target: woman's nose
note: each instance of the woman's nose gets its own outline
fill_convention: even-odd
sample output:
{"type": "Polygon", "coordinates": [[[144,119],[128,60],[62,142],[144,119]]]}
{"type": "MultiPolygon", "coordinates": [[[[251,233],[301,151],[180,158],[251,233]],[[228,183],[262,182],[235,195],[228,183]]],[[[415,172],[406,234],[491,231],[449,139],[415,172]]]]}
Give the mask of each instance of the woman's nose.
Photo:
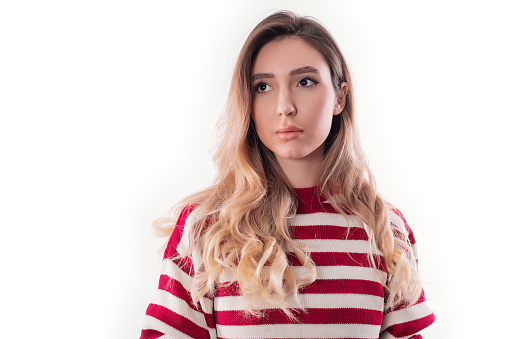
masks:
{"type": "Polygon", "coordinates": [[[291,115],[294,116],[298,113],[297,112],[290,90],[284,89],[283,89],[279,91],[278,95],[278,99],[277,114],[281,116],[287,116],[291,115]]]}

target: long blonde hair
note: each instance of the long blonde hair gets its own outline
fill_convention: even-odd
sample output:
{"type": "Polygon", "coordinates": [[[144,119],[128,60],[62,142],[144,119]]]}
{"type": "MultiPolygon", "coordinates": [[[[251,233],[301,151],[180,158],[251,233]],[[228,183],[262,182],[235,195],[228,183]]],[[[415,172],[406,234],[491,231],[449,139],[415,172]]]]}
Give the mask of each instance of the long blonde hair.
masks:
{"type": "MultiPolygon", "coordinates": [[[[296,213],[296,194],[285,178],[272,153],[260,142],[251,119],[253,92],[250,79],[252,66],[259,50],[271,40],[290,36],[302,38],[322,53],[330,68],[332,81],[339,95],[341,82],[346,82],[349,87],[345,106],[341,114],[334,116],[331,130],[326,140],[325,151],[319,174],[319,191],[340,214],[356,214],[369,226],[368,231],[371,241],[382,251],[390,278],[389,284],[381,280],[387,291],[386,308],[394,307],[401,303],[413,303],[418,299],[421,291],[415,259],[402,231],[390,221],[389,207],[377,191],[374,179],[362,150],[356,126],[352,80],[348,67],[334,39],[326,29],[312,18],[298,16],[290,11],[275,12],[263,20],[252,30],[241,50],[233,73],[226,112],[220,123],[220,141],[214,159],[219,170],[213,186],[186,198],[174,209],[176,217],[186,205],[198,205],[193,212],[195,223],[192,229],[190,251],[198,249],[200,254],[200,267],[196,267],[191,294],[194,302],[207,295],[213,295],[220,274],[227,269],[234,271],[249,313],[257,314],[256,308],[263,303],[279,307],[290,316],[295,305],[288,301],[295,297],[299,288],[314,281],[316,277],[315,265],[302,245],[293,240],[287,222],[288,218],[296,213]],[[298,278],[289,264],[284,250],[293,251],[310,274],[298,278]]],[[[175,224],[160,218],[155,224],[161,236],[169,236],[175,224]]],[[[374,257],[371,253],[371,265],[375,267],[374,257]]]]}

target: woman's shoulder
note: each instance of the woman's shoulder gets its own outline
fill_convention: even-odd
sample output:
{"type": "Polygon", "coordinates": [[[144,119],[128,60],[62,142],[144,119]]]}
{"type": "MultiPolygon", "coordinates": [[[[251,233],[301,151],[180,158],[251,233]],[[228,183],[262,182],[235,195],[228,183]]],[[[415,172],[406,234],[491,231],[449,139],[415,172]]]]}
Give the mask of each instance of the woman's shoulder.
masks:
{"type": "Polygon", "coordinates": [[[176,222],[176,226],[178,226],[183,227],[188,221],[188,219],[192,219],[192,215],[196,210],[199,204],[195,203],[191,203],[185,205],[180,208],[180,212],[176,212],[178,213],[178,217],[176,222]]]}
{"type": "Polygon", "coordinates": [[[396,207],[390,203],[386,202],[387,206],[389,210],[389,219],[392,225],[395,232],[400,232],[399,236],[401,236],[412,245],[416,244],[415,243],[415,238],[414,234],[405,217],[401,211],[396,207]]]}
{"type": "Polygon", "coordinates": [[[175,256],[176,254],[181,255],[187,255],[191,244],[191,237],[192,227],[196,221],[196,211],[199,204],[194,203],[190,204],[187,204],[183,206],[176,211],[177,216],[173,230],[169,238],[164,255],[164,258],[175,256]]]}

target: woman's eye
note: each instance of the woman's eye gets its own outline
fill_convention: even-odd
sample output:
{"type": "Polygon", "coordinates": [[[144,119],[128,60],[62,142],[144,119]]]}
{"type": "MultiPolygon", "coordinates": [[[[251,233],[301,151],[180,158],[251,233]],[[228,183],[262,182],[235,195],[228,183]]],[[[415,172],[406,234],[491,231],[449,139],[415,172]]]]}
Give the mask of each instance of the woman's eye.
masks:
{"type": "Polygon", "coordinates": [[[309,87],[318,83],[318,82],[310,78],[304,78],[299,81],[299,86],[304,87],[309,87]]]}
{"type": "Polygon", "coordinates": [[[255,86],[255,91],[260,92],[266,92],[270,90],[272,88],[266,83],[262,82],[256,85],[255,86]]]}

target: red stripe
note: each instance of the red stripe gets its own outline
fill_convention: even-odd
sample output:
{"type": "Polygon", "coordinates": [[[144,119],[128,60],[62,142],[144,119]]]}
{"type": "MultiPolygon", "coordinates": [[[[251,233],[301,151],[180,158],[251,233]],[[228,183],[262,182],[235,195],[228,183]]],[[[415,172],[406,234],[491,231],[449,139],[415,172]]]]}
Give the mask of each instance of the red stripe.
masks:
{"type": "Polygon", "coordinates": [[[194,276],[194,267],[192,261],[189,257],[185,257],[181,258],[178,258],[168,259],[173,261],[183,272],[190,276],[194,276]]]}
{"type": "Polygon", "coordinates": [[[190,320],[162,306],[154,304],[150,304],[147,309],[146,314],[160,320],[183,333],[188,335],[193,338],[209,338],[209,331],[197,325],[190,320]]]}
{"type": "Polygon", "coordinates": [[[407,230],[409,233],[408,238],[410,242],[410,243],[412,246],[416,244],[416,241],[412,230],[408,227],[407,226],[407,230]]]}
{"type": "Polygon", "coordinates": [[[320,279],[308,286],[302,288],[299,292],[303,294],[325,294],[338,293],[349,294],[353,293],[358,294],[372,295],[373,296],[384,297],[384,292],[383,285],[378,282],[364,280],[346,279],[332,279],[330,280],[320,279]]]}
{"type": "Polygon", "coordinates": [[[226,283],[222,283],[218,285],[218,288],[215,295],[216,298],[220,297],[237,296],[241,296],[239,283],[236,281],[230,284],[226,283]]]}
{"type": "Polygon", "coordinates": [[[367,241],[369,239],[367,234],[365,230],[359,227],[352,227],[329,225],[321,225],[317,226],[292,226],[291,229],[294,239],[308,239],[341,240],[363,240],[367,241]]]}
{"type": "MultiPolygon", "coordinates": [[[[317,267],[324,266],[339,266],[362,267],[371,267],[368,254],[362,253],[329,252],[313,252],[309,255],[315,263],[317,267]]],[[[291,266],[303,266],[295,254],[290,251],[287,255],[288,261],[291,266]]],[[[386,272],[385,263],[382,256],[378,255],[374,255],[376,268],[386,272]]]]}
{"type": "Polygon", "coordinates": [[[161,275],[159,283],[159,289],[164,290],[181,299],[186,302],[189,307],[194,310],[202,313],[204,316],[208,326],[212,328],[216,325],[214,325],[213,315],[205,312],[203,310],[199,302],[197,308],[194,304],[190,292],[177,280],[171,278],[165,275],[161,275]]]}
{"type": "Polygon", "coordinates": [[[156,339],[160,337],[165,334],[155,330],[150,329],[148,330],[142,330],[141,333],[140,339],[156,339]]]}
{"type": "Polygon", "coordinates": [[[173,258],[179,254],[176,249],[178,244],[180,241],[182,237],[183,231],[183,226],[176,225],[171,236],[170,237],[168,241],[168,243],[163,256],[163,259],[169,258],[173,258]]]}
{"type": "Polygon", "coordinates": [[[155,330],[142,330],[141,333],[140,339],[156,339],[164,335],[165,334],[155,330]]]}
{"type": "Polygon", "coordinates": [[[432,313],[424,317],[411,321],[394,325],[388,328],[387,331],[392,335],[396,337],[402,337],[411,335],[416,333],[429,326],[433,323],[435,319],[435,315],[432,313]]]}
{"type": "MultiPolygon", "coordinates": [[[[357,324],[378,325],[382,325],[383,311],[352,308],[332,308],[326,309],[308,308],[306,313],[303,311],[297,311],[295,314],[299,322],[306,324],[357,324]]],[[[260,317],[251,316],[243,311],[215,311],[216,324],[229,326],[244,325],[290,324],[294,322],[287,317],[280,309],[269,309],[260,317]]]]}
{"type": "Polygon", "coordinates": [[[202,312],[201,308],[197,308],[194,304],[190,292],[177,280],[173,279],[166,275],[161,275],[159,282],[159,289],[164,290],[181,299],[187,303],[189,307],[196,311],[202,312]]]}
{"type": "Polygon", "coordinates": [[[163,257],[164,259],[176,256],[178,254],[176,250],[178,244],[182,238],[185,222],[190,213],[193,211],[196,206],[194,205],[189,205],[184,208],[181,212],[177,220],[176,225],[169,240],[163,257]]]}
{"type": "Polygon", "coordinates": [[[329,204],[325,203],[321,204],[318,202],[314,203],[308,204],[298,204],[297,209],[297,214],[309,214],[321,212],[328,213],[333,213],[337,214],[337,211],[329,204]]]}
{"type": "MultiPolygon", "coordinates": [[[[346,279],[332,279],[330,280],[320,279],[307,286],[304,287],[299,290],[299,294],[353,294],[351,293],[369,295],[381,297],[385,296],[383,287],[384,286],[377,282],[364,280],[346,279]]],[[[240,289],[238,282],[235,282],[231,284],[224,283],[218,286],[216,297],[241,296],[240,289]]]]}

